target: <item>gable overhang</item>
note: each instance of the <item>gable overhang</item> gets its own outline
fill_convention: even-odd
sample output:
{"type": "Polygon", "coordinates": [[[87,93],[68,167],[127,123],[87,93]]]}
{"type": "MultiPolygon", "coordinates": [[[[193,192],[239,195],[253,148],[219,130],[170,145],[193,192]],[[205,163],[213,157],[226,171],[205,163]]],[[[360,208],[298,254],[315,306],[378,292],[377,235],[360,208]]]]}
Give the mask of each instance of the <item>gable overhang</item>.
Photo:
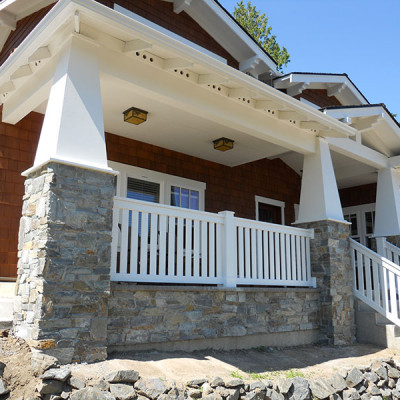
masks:
{"type": "Polygon", "coordinates": [[[47,101],[57,61],[57,55],[64,42],[73,35],[94,43],[99,49],[98,54],[102,80],[124,82],[127,89],[130,85],[145,94],[176,108],[231,129],[239,130],[254,138],[270,143],[284,150],[288,149],[305,154],[315,152],[315,136],[347,138],[356,134],[353,128],[231,67],[199,48],[162,32],[91,0],[60,0],[6,61],[0,68],[0,100],[3,104],[3,121],[14,124],[47,101]]]}
{"type": "Polygon", "coordinates": [[[17,22],[22,19],[31,14],[55,2],[56,0],[4,0],[0,2],[0,53],[3,48],[11,32],[16,29],[17,22]]]}
{"type": "Polygon", "coordinates": [[[325,89],[329,97],[334,96],[340,101],[342,105],[364,105],[369,104],[369,102],[346,74],[319,73],[293,72],[274,79],[273,82],[274,87],[278,89],[285,89],[288,95],[293,96],[301,95],[304,90],[311,89],[325,89]]]}
{"type": "Polygon", "coordinates": [[[400,156],[400,127],[398,123],[383,104],[371,104],[356,107],[352,106],[345,107],[341,106],[334,106],[323,109],[324,113],[345,122],[357,130],[356,139],[363,144],[389,157],[400,156]]]}

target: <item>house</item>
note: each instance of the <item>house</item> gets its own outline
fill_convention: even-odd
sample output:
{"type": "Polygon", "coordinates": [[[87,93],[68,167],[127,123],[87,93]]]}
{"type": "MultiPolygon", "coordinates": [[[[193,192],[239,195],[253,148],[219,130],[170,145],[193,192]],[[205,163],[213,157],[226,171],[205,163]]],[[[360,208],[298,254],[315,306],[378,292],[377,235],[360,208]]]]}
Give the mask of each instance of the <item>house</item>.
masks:
{"type": "Polygon", "coordinates": [[[354,295],[398,325],[398,300],[396,294],[400,250],[395,245],[400,232],[399,178],[396,169],[400,164],[400,127],[383,104],[370,104],[347,75],[320,73],[277,73],[276,64],[215,0],[33,0],[4,0],[0,2],[1,201],[0,250],[0,275],[5,280],[17,277],[13,328],[15,335],[30,339],[38,349],[57,356],[62,362],[102,360],[110,350],[160,348],[251,347],[257,345],[296,345],[317,342],[348,344],[355,340],[354,295]]]}

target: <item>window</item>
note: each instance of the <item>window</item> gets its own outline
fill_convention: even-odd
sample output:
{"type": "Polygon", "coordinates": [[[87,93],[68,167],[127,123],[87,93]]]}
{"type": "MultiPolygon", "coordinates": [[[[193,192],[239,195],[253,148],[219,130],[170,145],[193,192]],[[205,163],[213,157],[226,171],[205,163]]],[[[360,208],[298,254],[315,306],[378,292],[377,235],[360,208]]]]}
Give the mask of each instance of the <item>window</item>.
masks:
{"type": "Polygon", "coordinates": [[[206,185],[205,183],[141,168],[119,163],[109,161],[109,166],[118,171],[117,184],[117,196],[144,201],[169,205],[196,210],[204,210],[204,200],[206,185]]]}
{"type": "Polygon", "coordinates": [[[259,196],[255,196],[256,208],[256,220],[278,224],[284,224],[284,213],[285,203],[281,201],[273,199],[263,197],[259,196]]]}

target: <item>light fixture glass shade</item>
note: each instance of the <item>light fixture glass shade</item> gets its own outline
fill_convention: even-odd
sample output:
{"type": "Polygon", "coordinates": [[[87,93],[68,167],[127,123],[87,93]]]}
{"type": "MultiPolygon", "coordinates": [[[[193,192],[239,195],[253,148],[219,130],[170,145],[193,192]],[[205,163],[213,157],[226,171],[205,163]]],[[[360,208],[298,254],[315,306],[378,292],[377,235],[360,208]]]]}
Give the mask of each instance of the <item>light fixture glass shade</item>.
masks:
{"type": "Polygon", "coordinates": [[[134,107],[131,107],[123,112],[124,117],[124,121],[130,123],[137,125],[138,125],[146,121],[148,112],[134,107]]]}
{"type": "Polygon", "coordinates": [[[222,137],[213,141],[214,145],[214,149],[216,149],[220,151],[225,151],[233,149],[234,143],[234,141],[228,138],[222,137]]]}

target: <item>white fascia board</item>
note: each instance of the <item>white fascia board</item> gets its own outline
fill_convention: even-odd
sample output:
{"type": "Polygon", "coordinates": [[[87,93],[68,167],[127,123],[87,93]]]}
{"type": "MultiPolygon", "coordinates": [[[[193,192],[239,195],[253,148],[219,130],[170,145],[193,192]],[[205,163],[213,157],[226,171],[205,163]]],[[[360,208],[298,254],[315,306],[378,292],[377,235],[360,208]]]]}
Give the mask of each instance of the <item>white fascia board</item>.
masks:
{"type": "Polygon", "coordinates": [[[340,106],[336,109],[325,109],[323,112],[328,115],[330,115],[336,118],[343,118],[348,117],[353,118],[362,117],[377,116],[385,113],[384,109],[380,106],[372,107],[352,107],[340,108],[340,106]]]}
{"type": "Polygon", "coordinates": [[[214,0],[197,0],[192,2],[190,7],[184,11],[195,20],[221,44],[232,56],[236,58],[239,63],[244,61],[252,56],[257,56],[262,62],[266,69],[258,73],[261,74],[272,70],[276,76],[282,75],[277,69],[277,65],[232,19],[214,0]],[[213,24],[210,18],[205,17],[207,11],[210,12],[218,18],[220,24],[213,24]],[[244,57],[239,57],[237,53],[239,48],[239,44],[243,45],[245,53],[249,53],[244,57]]]}
{"type": "Polygon", "coordinates": [[[282,78],[278,78],[273,81],[274,87],[278,89],[286,89],[292,84],[302,83],[307,82],[311,83],[332,84],[338,84],[345,83],[347,88],[360,104],[368,104],[364,98],[357,89],[347,76],[343,75],[307,74],[299,74],[293,73],[283,77],[282,78]]]}
{"type": "Polygon", "coordinates": [[[344,137],[352,136],[356,133],[355,129],[346,125],[332,117],[324,114],[308,105],[301,102],[225,64],[194,47],[178,38],[162,33],[145,24],[140,23],[93,0],[60,0],[10,56],[0,68],[0,86],[8,82],[12,73],[22,65],[26,64],[30,56],[40,47],[46,45],[49,39],[68,19],[72,18],[76,11],[86,14],[96,21],[96,27],[101,30],[108,26],[146,41],[176,53],[178,57],[191,60],[196,64],[202,65],[231,81],[236,85],[255,93],[259,96],[266,97],[272,101],[281,104],[283,108],[295,111],[309,119],[320,123],[328,128],[336,131],[344,137]]]}

